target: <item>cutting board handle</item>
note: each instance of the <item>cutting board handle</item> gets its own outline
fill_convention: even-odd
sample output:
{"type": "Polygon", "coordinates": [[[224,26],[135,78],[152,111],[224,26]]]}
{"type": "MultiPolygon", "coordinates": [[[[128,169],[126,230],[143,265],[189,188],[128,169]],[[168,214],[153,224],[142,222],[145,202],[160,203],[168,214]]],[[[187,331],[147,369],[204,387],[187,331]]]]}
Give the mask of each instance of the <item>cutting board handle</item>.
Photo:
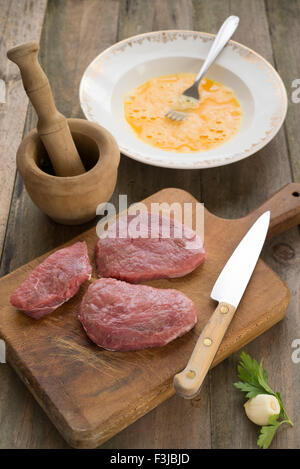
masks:
{"type": "Polygon", "coordinates": [[[269,209],[271,213],[270,226],[267,237],[270,238],[299,224],[300,224],[300,183],[289,183],[277,192],[269,199],[256,209],[253,213],[256,217],[269,209]]]}

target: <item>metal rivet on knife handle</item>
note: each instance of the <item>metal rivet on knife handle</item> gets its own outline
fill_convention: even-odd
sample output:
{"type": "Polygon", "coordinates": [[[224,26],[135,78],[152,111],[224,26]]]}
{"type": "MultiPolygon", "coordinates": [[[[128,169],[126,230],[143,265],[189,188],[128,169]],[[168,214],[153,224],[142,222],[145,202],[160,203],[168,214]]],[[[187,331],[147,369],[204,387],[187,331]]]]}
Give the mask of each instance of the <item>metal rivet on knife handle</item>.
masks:
{"type": "Polygon", "coordinates": [[[209,347],[209,345],[210,347],[212,343],[212,339],[209,338],[205,338],[203,342],[205,346],[209,347]]]}
{"type": "Polygon", "coordinates": [[[193,379],[194,378],[196,374],[194,370],[189,370],[186,372],[186,376],[190,379],[193,379]]]}

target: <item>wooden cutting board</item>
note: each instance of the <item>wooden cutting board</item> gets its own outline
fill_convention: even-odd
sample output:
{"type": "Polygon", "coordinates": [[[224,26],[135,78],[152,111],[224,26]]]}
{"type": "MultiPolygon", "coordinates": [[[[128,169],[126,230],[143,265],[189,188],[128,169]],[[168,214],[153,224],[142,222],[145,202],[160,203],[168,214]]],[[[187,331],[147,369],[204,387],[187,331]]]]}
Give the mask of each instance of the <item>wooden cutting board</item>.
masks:
{"type": "MultiPolygon", "coordinates": [[[[125,353],[105,351],[92,343],[85,334],[77,318],[77,309],[82,296],[88,286],[88,281],[75,297],[48,316],[38,321],[34,320],[15,310],[9,303],[10,296],[14,290],[26,277],[49,253],[34,260],[0,280],[0,295],[2,302],[0,313],[0,334],[7,344],[7,359],[27,386],[69,444],[74,447],[87,448],[96,447],[136,420],[174,394],[172,383],[173,376],[185,366],[200,332],[217,305],[210,298],[210,292],[217,277],[229,256],[255,219],[266,209],[271,209],[270,237],[300,222],[300,184],[289,184],[268,201],[245,218],[234,220],[221,219],[205,211],[205,243],[208,254],[206,262],[192,273],[182,278],[147,282],[155,287],[174,288],[181,290],[195,302],[199,318],[196,327],[186,335],[161,348],[125,353]]],[[[214,366],[249,342],[283,318],[289,302],[289,290],[282,280],[265,264],[259,261],[243,298],[215,359],[214,366]]],[[[151,202],[165,202],[196,203],[195,199],[187,192],[177,189],[165,189],[143,201],[148,207],[151,202]]],[[[95,227],[67,244],[80,240],[87,242],[91,259],[97,239],[95,227]]]]}

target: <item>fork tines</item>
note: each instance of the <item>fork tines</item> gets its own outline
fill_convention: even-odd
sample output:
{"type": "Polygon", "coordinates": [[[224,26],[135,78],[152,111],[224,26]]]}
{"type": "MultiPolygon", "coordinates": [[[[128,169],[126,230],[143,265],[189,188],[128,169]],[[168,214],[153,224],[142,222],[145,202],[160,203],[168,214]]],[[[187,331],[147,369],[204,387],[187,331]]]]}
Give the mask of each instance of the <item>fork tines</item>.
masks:
{"type": "Polygon", "coordinates": [[[186,113],[172,110],[170,110],[164,115],[174,121],[178,121],[177,122],[184,120],[186,117],[186,113]]]}

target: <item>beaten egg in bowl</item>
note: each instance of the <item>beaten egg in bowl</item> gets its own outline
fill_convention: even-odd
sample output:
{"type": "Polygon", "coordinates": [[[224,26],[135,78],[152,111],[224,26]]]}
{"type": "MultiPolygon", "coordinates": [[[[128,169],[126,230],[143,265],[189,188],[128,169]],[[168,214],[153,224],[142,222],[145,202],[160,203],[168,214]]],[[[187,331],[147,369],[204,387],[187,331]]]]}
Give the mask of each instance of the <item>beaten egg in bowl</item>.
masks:
{"type": "Polygon", "coordinates": [[[196,77],[194,73],[180,73],[167,75],[151,79],[139,86],[124,98],[124,113],[126,121],[141,140],[148,144],[166,151],[186,153],[210,150],[230,140],[237,132],[241,125],[242,115],[241,107],[233,91],[222,84],[209,79],[203,79],[199,85],[200,101],[198,106],[187,110],[187,117],[181,122],[173,121],[164,116],[169,109],[175,109],[179,98],[183,91],[192,85],[196,77]]]}

